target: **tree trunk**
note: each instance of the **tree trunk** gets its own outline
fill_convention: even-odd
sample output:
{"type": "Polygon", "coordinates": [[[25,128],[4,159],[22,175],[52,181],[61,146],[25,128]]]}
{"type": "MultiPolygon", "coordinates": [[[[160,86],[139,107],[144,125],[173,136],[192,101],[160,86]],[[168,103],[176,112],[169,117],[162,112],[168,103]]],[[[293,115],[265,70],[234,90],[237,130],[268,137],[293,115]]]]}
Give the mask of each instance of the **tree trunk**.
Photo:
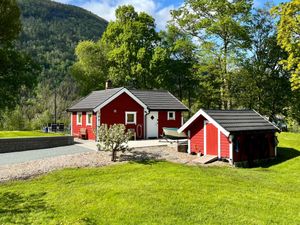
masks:
{"type": "Polygon", "coordinates": [[[224,56],[223,61],[224,65],[223,66],[223,70],[224,74],[222,75],[223,81],[222,88],[221,86],[221,90],[222,106],[223,104],[222,108],[226,110],[227,109],[231,108],[230,101],[229,84],[229,80],[227,68],[227,62],[228,46],[228,42],[226,38],[224,41],[224,56]]]}
{"type": "Polygon", "coordinates": [[[111,161],[116,162],[116,157],[117,151],[113,149],[112,152],[112,156],[111,161]]]}

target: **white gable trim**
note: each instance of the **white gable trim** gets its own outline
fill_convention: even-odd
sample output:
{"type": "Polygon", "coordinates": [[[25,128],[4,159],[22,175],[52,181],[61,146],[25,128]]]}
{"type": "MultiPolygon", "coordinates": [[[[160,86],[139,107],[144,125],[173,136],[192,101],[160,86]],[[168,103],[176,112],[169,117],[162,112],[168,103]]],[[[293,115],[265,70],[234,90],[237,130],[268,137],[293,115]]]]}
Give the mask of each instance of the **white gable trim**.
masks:
{"type": "Polygon", "coordinates": [[[134,95],[127,89],[125,88],[123,88],[104,102],[98,106],[92,111],[96,112],[99,111],[99,110],[111,102],[122,94],[125,93],[128,95],[139,104],[144,108],[147,113],[148,111],[147,106],[134,95]]]}
{"type": "Polygon", "coordinates": [[[198,117],[202,115],[207,120],[210,122],[216,127],[227,137],[229,136],[230,132],[225,129],[210,116],[203,110],[201,108],[197,113],[192,116],[182,127],[178,129],[178,133],[180,133],[184,131],[185,129],[191,125],[193,121],[195,121],[198,117]]]}

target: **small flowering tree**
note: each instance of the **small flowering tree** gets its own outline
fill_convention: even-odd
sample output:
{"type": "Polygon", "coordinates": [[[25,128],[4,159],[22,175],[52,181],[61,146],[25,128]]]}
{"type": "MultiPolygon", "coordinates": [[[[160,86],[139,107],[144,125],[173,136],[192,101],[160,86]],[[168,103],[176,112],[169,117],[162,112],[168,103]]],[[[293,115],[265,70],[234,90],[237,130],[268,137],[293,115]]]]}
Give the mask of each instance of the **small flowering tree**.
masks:
{"type": "Polygon", "coordinates": [[[112,152],[112,158],[111,160],[115,162],[117,156],[117,152],[120,151],[124,152],[129,150],[129,149],[127,144],[131,137],[132,137],[132,133],[130,132],[126,132],[126,128],[125,125],[121,124],[115,124],[109,127],[105,124],[104,124],[99,127],[98,132],[98,138],[99,142],[97,145],[98,149],[104,148],[103,149],[103,150],[112,152]]]}

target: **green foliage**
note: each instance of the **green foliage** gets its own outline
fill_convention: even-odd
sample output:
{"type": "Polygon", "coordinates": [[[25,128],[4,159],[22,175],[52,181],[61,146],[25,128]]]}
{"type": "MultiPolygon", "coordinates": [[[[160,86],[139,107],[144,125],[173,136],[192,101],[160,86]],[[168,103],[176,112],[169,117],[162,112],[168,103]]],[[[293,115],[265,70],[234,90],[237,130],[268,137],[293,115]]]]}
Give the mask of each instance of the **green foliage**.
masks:
{"type": "Polygon", "coordinates": [[[291,72],[291,81],[293,89],[300,89],[300,29],[300,0],[292,0],[289,2],[280,4],[279,6],[273,8],[272,12],[280,17],[280,20],[278,24],[278,33],[277,40],[279,45],[288,53],[288,57],[281,61],[284,65],[285,69],[291,72]]]}
{"type": "Polygon", "coordinates": [[[196,55],[196,47],[192,41],[191,36],[187,35],[174,26],[170,25],[165,32],[161,31],[160,34],[161,40],[160,44],[160,48],[156,48],[154,59],[150,62],[152,63],[151,67],[154,72],[159,75],[159,82],[163,88],[164,88],[176,95],[180,100],[187,99],[189,107],[192,103],[192,98],[195,94],[195,87],[197,83],[197,78],[193,68],[197,62],[196,55]]]}
{"type": "Polygon", "coordinates": [[[181,28],[185,32],[193,36],[198,40],[201,47],[209,46],[213,48],[215,53],[219,58],[221,81],[222,79],[222,84],[220,88],[222,104],[225,109],[231,107],[230,84],[231,80],[231,74],[230,72],[232,69],[228,59],[230,55],[235,54],[239,51],[248,47],[249,43],[249,38],[246,24],[249,22],[250,12],[252,4],[250,0],[231,1],[215,0],[217,1],[203,0],[186,0],[183,6],[176,10],[172,11],[173,20],[172,22],[181,28]]]}
{"type": "MultiPolygon", "coordinates": [[[[1,84],[0,97],[0,107],[10,107],[14,108],[19,101],[20,105],[14,111],[21,111],[24,115],[25,124],[21,129],[39,129],[47,123],[54,122],[54,95],[55,91],[57,95],[57,121],[69,124],[70,120],[66,110],[70,105],[80,97],[80,93],[74,80],[69,74],[69,70],[75,59],[74,51],[78,42],[82,40],[95,40],[101,36],[107,25],[107,21],[83,9],[73,6],[61,4],[47,0],[17,0],[20,8],[22,27],[22,31],[16,44],[18,49],[23,51],[34,59],[38,63],[41,70],[39,72],[37,66],[31,66],[32,63],[29,58],[15,50],[6,51],[0,50],[0,78],[5,75],[4,79],[0,79],[1,84]],[[38,79],[38,85],[33,91],[31,90],[35,83],[38,79]],[[19,83],[28,88],[20,88],[19,83]]],[[[15,25],[15,30],[20,30],[17,24],[20,23],[19,16],[15,16],[15,12],[9,16],[8,11],[4,9],[5,13],[0,13],[0,35],[4,31],[9,31],[10,27],[4,23],[5,21],[15,25]]],[[[13,120],[8,113],[6,120],[13,120]]],[[[18,125],[14,126],[10,129],[18,129],[18,125]]],[[[10,9],[18,8],[16,5],[10,9]]],[[[6,121],[1,121],[2,125],[6,121]]],[[[9,1],[5,0],[5,2],[15,2],[9,1]]],[[[15,37],[18,35],[9,35],[15,37]]]]}
{"type": "Polygon", "coordinates": [[[299,175],[300,165],[300,134],[282,133],[279,136],[280,146],[278,150],[279,158],[276,164],[266,168],[242,169],[226,167],[208,167],[183,165],[165,162],[139,163],[129,163],[96,168],[70,169],[59,170],[31,180],[17,181],[0,184],[0,192],[1,224],[65,224],[164,224],[168,225],[181,224],[187,225],[196,224],[242,224],[300,224],[299,211],[300,203],[299,199],[300,185],[299,175]]]}
{"type": "Polygon", "coordinates": [[[268,8],[254,10],[249,28],[251,35],[251,48],[249,48],[249,57],[241,59],[240,68],[233,75],[232,94],[237,102],[234,104],[238,107],[242,107],[254,109],[265,115],[272,117],[278,114],[286,114],[288,109],[292,93],[289,82],[289,74],[284,70],[280,64],[280,62],[286,55],[277,44],[276,39],[276,27],[268,8]]]}
{"type": "Polygon", "coordinates": [[[17,51],[10,47],[6,48],[0,48],[0,87],[1,85],[0,94],[0,109],[4,109],[6,107],[10,108],[14,108],[21,98],[20,93],[25,86],[30,90],[35,86],[36,82],[36,75],[39,70],[33,61],[26,55],[17,51]]]}
{"type": "Polygon", "coordinates": [[[103,89],[108,76],[108,62],[105,49],[105,46],[103,46],[99,43],[97,44],[91,41],[83,41],[78,44],[75,51],[76,55],[78,61],[74,64],[71,71],[80,88],[81,95],[85,95],[89,94],[92,90],[96,90],[103,89]]]}
{"type": "Polygon", "coordinates": [[[154,19],[145,13],[137,13],[132,6],[121,6],[116,11],[116,21],[110,22],[101,39],[97,42],[86,41],[79,44],[76,49],[77,62],[72,69],[73,75],[80,85],[83,93],[86,93],[103,86],[106,79],[112,80],[114,86],[133,86],[137,88],[153,88],[157,86],[156,80],[158,75],[151,70],[152,60],[157,60],[155,53],[157,52],[156,48],[159,38],[155,28],[154,19]]]}
{"type": "Polygon", "coordinates": [[[34,87],[35,81],[36,70],[37,68],[29,57],[22,53],[15,50],[13,41],[19,34],[21,25],[19,8],[14,0],[4,0],[0,5],[0,74],[0,110],[2,110],[6,107],[9,108],[13,108],[20,99],[19,93],[24,86],[30,89],[34,87]]]}
{"type": "Polygon", "coordinates": [[[47,0],[17,0],[21,10],[21,18],[23,27],[19,42],[18,47],[29,54],[41,65],[43,69],[39,80],[47,80],[52,86],[52,88],[59,85],[67,75],[70,67],[75,60],[74,50],[78,42],[82,40],[95,40],[100,36],[101,36],[107,25],[107,22],[103,19],[81,8],[69,5],[62,4],[47,0]]]}
{"type": "Polygon", "coordinates": [[[16,0],[4,0],[1,2],[0,9],[0,47],[2,47],[10,43],[18,37],[21,30],[21,23],[19,17],[20,17],[20,13],[17,3],[16,5],[16,0]]]}
{"type": "Polygon", "coordinates": [[[109,62],[109,69],[108,74],[113,83],[119,86],[125,86],[134,81],[134,86],[140,88],[154,88],[155,82],[156,74],[151,73],[150,67],[150,63],[154,53],[156,44],[158,40],[158,35],[155,29],[154,18],[143,12],[137,13],[132,6],[122,6],[116,9],[116,21],[110,22],[100,42],[107,47],[108,51],[107,54],[107,58],[109,62]]]}
{"type": "Polygon", "coordinates": [[[120,151],[124,152],[130,150],[127,144],[131,137],[132,139],[132,134],[130,131],[126,131],[126,128],[124,124],[115,124],[109,127],[105,124],[102,124],[98,129],[98,139],[99,143],[97,145],[98,149],[101,149],[103,144],[103,150],[112,152],[112,158],[111,160],[115,162],[117,156],[117,152],[120,151]]]}

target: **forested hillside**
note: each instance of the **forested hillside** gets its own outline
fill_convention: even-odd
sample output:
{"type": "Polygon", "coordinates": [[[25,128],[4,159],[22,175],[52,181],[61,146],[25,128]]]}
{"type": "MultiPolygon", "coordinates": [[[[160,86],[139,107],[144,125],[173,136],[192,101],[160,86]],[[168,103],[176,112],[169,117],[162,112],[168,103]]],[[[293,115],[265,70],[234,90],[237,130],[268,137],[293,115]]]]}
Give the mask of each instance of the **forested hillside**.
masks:
{"type": "Polygon", "coordinates": [[[81,8],[69,5],[62,4],[46,0],[18,0],[21,13],[22,31],[18,45],[19,48],[27,53],[42,66],[41,79],[46,78],[53,81],[54,76],[59,83],[66,75],[69,67],[73,62],[75,58],[74,54],[74,50],[79,41],[84,40],[97,40],[103,33],[107,25],[107,21],[81,8]]]}
{"type": "Polygon", "coordinates": [[[107,21],[81,8],[74,6],[62,4],[48,0],[16,0],[20,9],[21,31],[18,39],[16,42],[16,50],[23,52],[29,56],[36,64],[41,69],[37,73],[37,86],[32,90],[25,89],[21,91],[21,101],[14,110],[8,109],[1,113],[0,124],[0,129],[10,130],[39,129],[43,125],[49,122],[53,122],[55,113],[54,107],[55,95],[56,92],[57,114],[57,122],[69,123],[69,117],[67,116],[66,109],[74,100],[78,99],[79,96],[76,84],[68,72],[75,59],[74,49],[81,40],[95,40],[99,39],[106,28],[108,23],[107,21]]]}

